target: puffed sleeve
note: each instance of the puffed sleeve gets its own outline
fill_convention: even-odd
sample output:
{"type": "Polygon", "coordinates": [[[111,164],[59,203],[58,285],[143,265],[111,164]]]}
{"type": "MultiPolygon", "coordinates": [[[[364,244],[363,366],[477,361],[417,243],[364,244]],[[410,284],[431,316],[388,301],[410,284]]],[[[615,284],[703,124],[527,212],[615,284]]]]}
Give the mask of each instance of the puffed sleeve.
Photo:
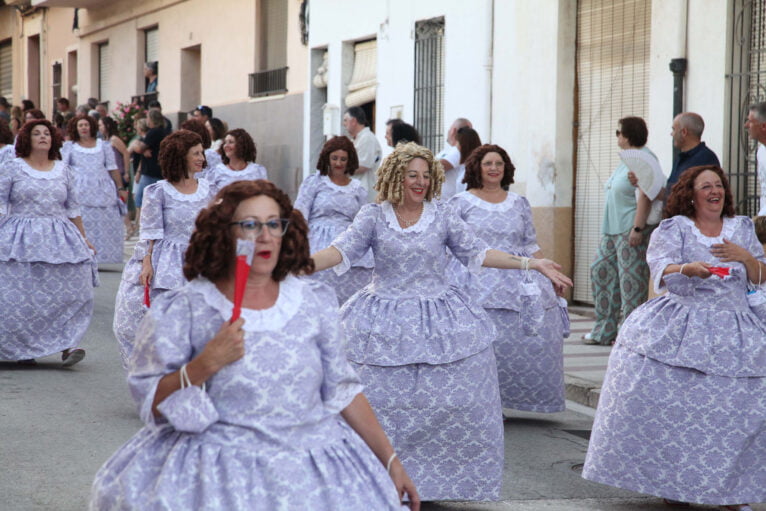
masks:
{"type": "Polygon", "coordinates": [[[355,185],[355,195],[359,209],[366,204],[369,203],[367,189],[357,180],[352,180],[351,183],[355,185]]]}
{"type": "Polygon", "coordinates": [[[162,183],[160,182],[151,185],[145,188],[140,221],[140,234],[139,239],[144,240],[158,240],[164,238],[164,220],[163,216],[164,194],[162,191],[162,183]]]}
{"type": "Polygon", "coordinates": [[[541,249],[539,246],[536,239],[536,231],[533,222],[531,208],[529,203],[526,197],[519,197],[521,213],[521,220],[524,226],[524,237],[522,250],[527,254],[533,254],[541,249]]]}
{"type": "Polygon", "coordinates": [[[355,396],[362,392],[363,387],[358,376],[349,363],[346,356],[346,345],[345,340],[341,333],[341,324],[338,312],[337,299],[333,290],[324,284],[310,281],[306,283],[312,291],[315,308],[321,330],[317,339],[317,345],[319,349],[323,371],[323,379],[320,389],[320,394],[325,408],[331,413],[338,413],[347,407],[355,396]]]}
{"type": "Polygon", "coordinates": [[[318,172],[307,177],[300,186],[297,197],[293,206],[302,213],[307,223],[309,221],[312,205],[318,189],[319,181],[318,172]]]}
{"type": "Polygon", "coordinates": [[[679,221],[676,217],[663,220],[651,235],[646,254],[646,259],[656,291],[659,292],[666,290],[666,284],[663,278],[663,272],[668,265],[675,264],[682,264],[686,262],[682,253],[683,239],[679,221]]]}
{"type": "Polygon", "coordinates": [[[61,157],[62,162],[68,165],[71,165],[71,158],[73,141],[65,141],[62,146],[60,151],[62,158],[61,157]]]}
{"type": "Polygon", "coordinates": [[[102,152],[104,157],[104,163],[106,171],[119,170],[117,165],[113,148],[110,142],[106,141],[101,141],[102,148],[102,152]]]}
{"type": "Polygon", "coordinates": [[[13,176],[14,172],[13,167],[14,163],[5,163],[0,170],[0,215],[7,215],[10,201],[10,197],[13,184],[13,176]]]}
{"type": "Polygon", "coordinates": [[[764,253],[763,246],[758,239],[755,230],[754,224],[752,219],[745,216],[740,217],[741,227],[744,231],[743,234],[745,238],[744,248],[745,248],[757,259],[762,262],[766,262],[766,257],[764,257],[764,253]]]}
{"type": "Polygon", "coordinates": [[[162,377],[179,369],[193,357],[191,334],[193,312],[190,300],[182,291],[170,291],[152,303],[152,307],[146,314],[140,324],[136,333],[135,345],[128,362],[129,367],[128,382],[131,393],[138,406],[141,419],[147,424],[152,425],[157,423],[152,408],[157,386],[162,377]]]}
{"type": "Polygon", "coordinates": [[[447,229],[447,234],[446,245],[453,254],[470,272],[475,274],[481,272],[483,263],[486,256],[487,251],[491,249],[483,240],[475,236],[470,226],[450,208],[440,208],[439,214],[443,215],[447,229]]]}
{"type": "Polygon", "coordinates": [[[67,192],[67,196],[65,206],[67,218],[75,218],[81,216],[81,211],[76,190],[74,173],[71,167],[67,165],[65,165],[63,170],[65,178],[67,192]]]}
{"type": "Polygon", "coordinates": [[[351,268],[352,262],[357,261],[363,256],[371,246],[374,237],[376,224],[380,209],[379,204],[366,204],[360,209],[351,225],[332,242],[331,246],[335,247],[341,254],[342,258],[342,262],[334,267],[334,271],[339,275],[344,273],[351,268]]]}
{"type": "Polygon", "coordinates": [[[268,180],[268,173],[267,169],[263,166],[259,164],[254,164],[256,167],[256,178],[254,179],[261,179],[268,180]]]}

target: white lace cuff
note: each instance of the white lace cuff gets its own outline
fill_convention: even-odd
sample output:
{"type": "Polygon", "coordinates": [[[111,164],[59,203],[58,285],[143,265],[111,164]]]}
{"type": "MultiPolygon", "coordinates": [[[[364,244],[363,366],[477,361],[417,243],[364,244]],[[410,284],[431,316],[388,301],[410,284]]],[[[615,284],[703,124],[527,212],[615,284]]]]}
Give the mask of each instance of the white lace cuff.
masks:
{"type": "Polygon", "coordinates": [[[480,274],[483,270],[483,264],[485,260],[487,252],[492,249],[488,247],[484,249],[477,254],[473,256],[469,259],[467,268],[470,273],[476,275],[480,274]]]}
{"type": "Polygon", "coordinates": [[[351,262],[347,256],[342,249],[335,245],[330,245],[340,252],[342,259],[340,263],[333,267],[333,271],[334,271],[336,275],[340,276],[347,272],[352,266],[351,262]]]}
{"type": "Polygon", "coordinates": [[[164,235],[163,229],[145,229],[141,228],[139,238],[141,240],[154,240],[163,239],[164,235]]]}

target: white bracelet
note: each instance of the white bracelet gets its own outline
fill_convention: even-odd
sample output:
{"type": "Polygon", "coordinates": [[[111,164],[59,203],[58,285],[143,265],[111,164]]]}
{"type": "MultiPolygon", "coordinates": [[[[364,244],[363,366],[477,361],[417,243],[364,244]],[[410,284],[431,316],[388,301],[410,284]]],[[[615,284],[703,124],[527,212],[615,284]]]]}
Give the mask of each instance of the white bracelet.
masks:
{"type": "Polygon", "coordinates": [[[683,273],[684,266],[688,263],[683,263],[685,264],[682,264],[679,270],[679,272],[681,275],[685,275],[683,273]]]}
{"type": "Polygon", "coordinates": [[[391,465],[394,459],[397,457],[396,452],[393,452],[387,462],[386,467],[387,472],[390,474],[390,471],[391,465]]]}
{"type": "Polygon", "coordinates": [[[527,271],[529,270],[529,264],[530,258],[526,257],[522,257],[521,260],[521,269],[527,271]]]}

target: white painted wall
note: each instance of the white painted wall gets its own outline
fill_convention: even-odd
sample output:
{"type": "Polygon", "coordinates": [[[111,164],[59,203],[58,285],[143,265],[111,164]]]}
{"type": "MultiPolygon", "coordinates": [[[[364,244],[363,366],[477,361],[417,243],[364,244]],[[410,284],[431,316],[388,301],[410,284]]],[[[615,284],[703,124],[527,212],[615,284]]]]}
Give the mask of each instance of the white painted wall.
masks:
{"type": "Polygon", "coordinates": [[[729,3],[718,0],[652,0],[652,8],[649,116],[647,120],[649,131],[648,144],[658,157],[665,173],[669,176],[672,166],[672,141],[670,134],[673,116],[673,75],[669,69],[671,58],[687,58],[687,70],[684,82],[684,103],[683,110],[696,112],[702,116],[706,125],[703,140],[721,159],[723,155],[724,139],[727,128],[725,118],[726,61],[729,48],[726,26],[731,23],[729,3]]]}
{"type": "MultiPolygon", "coordinates": [[[[413,122],[414,46],[414,29],[416,21],[445,16],[445,124],[443,128],[445,134],[453,120],[458,117],[468,117],[482,137],[486,137],[490,127],[489,86],[490,81],[488,64],[491,33],[490,11],[493,0],[480,0],[469,2],[445,2],[441,0],[326,0],[314,0],[311,4],[310,48],[327,48],[329,52],[328,103],[339,107],[340,114],[336,120],[336,133],[342,133],[341,118],[345,108],[342,102],[345,86],[343,68],[343,43],[376,38],[378,42],[378,83],[376,103],[377,115],[374,129],[381,145],[385,147],[385,123],[392,107],[403,106],[403,120],[413,122]]],[[[309,140],[310,122],[304,124],[304,172],[309,173],[314,167],[309,163],[309,140]]],[[[311,112],[308,93],[304,115],[307,120],[311,112]]]]}

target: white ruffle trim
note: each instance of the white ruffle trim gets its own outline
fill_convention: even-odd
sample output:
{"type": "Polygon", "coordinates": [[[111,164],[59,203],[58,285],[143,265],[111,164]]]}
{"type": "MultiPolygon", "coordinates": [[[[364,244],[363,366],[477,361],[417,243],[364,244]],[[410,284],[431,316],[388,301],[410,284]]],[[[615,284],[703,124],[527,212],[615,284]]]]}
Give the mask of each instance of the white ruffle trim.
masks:
{"type": "Polygon", "coordinates": [[[171,197],[176,200],[184,202],[193,202],[205,198],[209,193],[210,188],[207,180],[203,179],[197,179],[198,184],[197,189],[193,194],[185,194],[176,189],[170,182],[163,180],[161,182],[162,189],[171,197]]]}
{"type": "Polygon", "coordinates": [[[384,216],[389,227],[398,232],[415,233],[425,232],[434,220],[436,216],[437,207],[432,201],[424,201],[422,214],[416,223],[410,227],[402,228],[399,223],[392,205],[389,201],[384,201],[381,205],[384,216]]]}
{"type": "Polygon", "coordinates": [[[342,259],[341,262],[333,267],[335,274],[339,276],[345,274],[352,266],[351,262],[345,253],[338,247],[334,245],[330,245],[334,248],[340,253],[342,259]]]}
{"type": "Polygon", "coordinates": [[[682,215],[678,215],[677,218],[690,227],[692,233],[699,243],[707,247],[710,247],[714,244],[722,244],[724,238],[729,239],[730,240],[736,230],[738,221],[737,217],[723,217],[723,226],[720,234],[716,237],[709,237],[703,234],[697,227],[692,219],[682,215]]]}
{"type": "Polygon", "coordinates": [[[230,168],[225,164],[221,163],[217,166],[215,170],[225,175],[237,177],[243,174],[257,174],[262,166],[252,162],[249,162],[245,168],[241,170],[234,170],[230,168]]]}
{"type": "Polygon", "coordinates": [[[71,149],[79,152],[86,153],[97,153],[103,150],[102,145],[104,142],[100,139],[96,139],[96,144],[94,147],[90,148],[83,147],[83,146],[76,142],[69,141],[71,149]]]}
{"type": "Polygon", "coordinates": [[[350,183],[344,186],[336,184],[331,180],[329,176],[323,175],[319,175],[320,181],[328,186],[333,190],[334,190],[349,194],[354,193],[358,188],[363,188],[361,184],[356,180],[350,178],[350,183]]]}
{"type": "Polygon", "coordinates": [[[505,201],[498,203],[491,203],[480,198],[469,191],[458,193],[456,196],[468,202],[472,205],[488,211],[495,211],[504,212],[512,209],[515,204],[520,197],[518,194],[508,191],[505,201]]]}
{"type": "Polygon", "coordinates": [[[15,158],[13,161],[17,163],[21,171],[22,171],[29,176],[36,179],[42,179],[51,180],[60,178],[63,173],[64,164],[61,160],[56,160],[52,169],[48,171],[43,171],[32,168],[28,163],[21,158],[15,158]]]}
{"type": "Polygon", "coordinates": [[[483,264],[485,260],[487,253],[491,248],[487,247],[477,254],[473,256],[469,259],[467,268],[470,273],[476,275],[480,274],[483,270],[483,264]]]}
{"type": "MultiPolygon", "coordinates": [[[[274,305],[268,309],[258,310],[242,308],[241,316],[246,320],[242,328],[247,332],[272,331],[280,330],[285,327],[289,320],[293,318],[301,308],[304,288],[307,284],[290,274],[285,280],[279,283],[279,295],[274,305]]],[[[230,318],[234,304],[224,296],[210,280],[199,277],[189,283],[191,288],[202,295],[206,303],[220,313],[227,322],[230,318]]]]}
{"type": "Polygon", "coordinates": [[[156,229],[146,229],[140,228],[139,240],[158,240],[163,239],[164,235],[164,230],[160,228],[156,229]]]}

